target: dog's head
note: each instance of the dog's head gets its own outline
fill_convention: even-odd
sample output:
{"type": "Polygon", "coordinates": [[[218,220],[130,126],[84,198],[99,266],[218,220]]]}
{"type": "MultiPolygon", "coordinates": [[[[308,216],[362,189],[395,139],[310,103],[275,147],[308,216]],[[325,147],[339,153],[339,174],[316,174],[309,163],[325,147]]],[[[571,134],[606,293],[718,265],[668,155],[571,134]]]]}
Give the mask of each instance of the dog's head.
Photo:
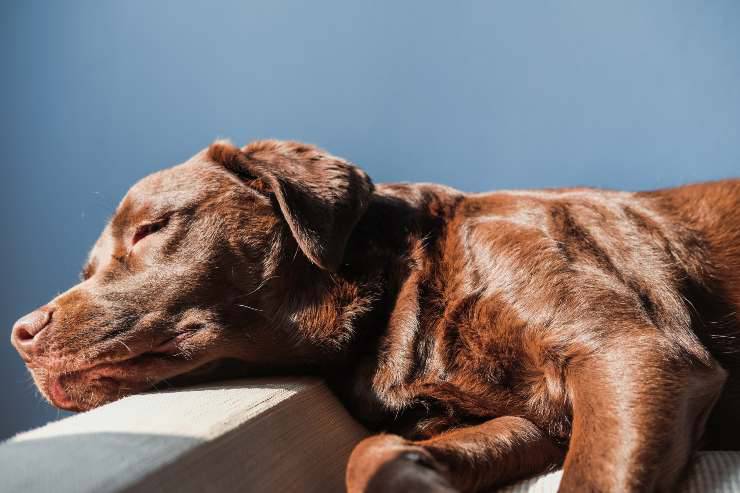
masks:
{"type": "Polygon", "coordinates": [[[307,267],[304,272],[338,270],[349,235],[366,208],[373,188],[368,176],[359,169],[312,146],[292,142],[258,141],[240,149],[226,142],[217,142],[185,163],[147,177],[131,188],[91,251],[79,284],[16,322],[10,339],[25,361],[42,393],[57,407],[81,411],[153,386],[165,379],[197,371],[216,361],[233,358],[256,364],[273,365],[300,359],[300,346],[275,327],[269,312],[278,308],[268,284],[298,256],[307,267]]]}

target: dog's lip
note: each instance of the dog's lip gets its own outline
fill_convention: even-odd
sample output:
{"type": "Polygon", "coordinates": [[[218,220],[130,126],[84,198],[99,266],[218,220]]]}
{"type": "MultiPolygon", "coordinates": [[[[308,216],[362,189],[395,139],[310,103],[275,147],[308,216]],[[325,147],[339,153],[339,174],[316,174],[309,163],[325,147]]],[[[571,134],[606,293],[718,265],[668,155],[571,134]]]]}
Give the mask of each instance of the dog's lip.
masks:
{"type": "Polygon", "coordinates": [[[47,390],[50,399],[54,404],[56,406],[65,409],[71,410],[75,408],[75,402],[69,397],[62,384],[61,378],[53,378],[47,390]]]}
{"type": "MultiPolygon", "coordinates": [[[[49,370],[53,370],[60,375],[76,375],[100,373],[107,377],[106,372],[118,370],[124,370],[128,366],[135,366],[155,359],[171,357],[175,357],[180,350],[179,344],[190,337],[193,332],[189,331],[169,336],[157,345],[144,350],[128,353],[118,357],[94,360],[74,365],[39,365],[49,370]]],[[[119,377],[112,377],[117,380],[123,380],[119,377]]]]}
{"type": "Polygon", "coordinates": [[[132,360],[137,360],[144,356],[175,356],[179,350],[178,344],[192,334],[187,332],[169,336],[158,344],[136,351],[99,358],[87,359],[71,358],[67,356],[50,355],[24,360],[27,366],[31,369],[37,368],[62,374],[82,373],[103,366],[112,366],[124,364],[132,360]]]}
{"type": "Polygon", "coordinates": [[[85,410],[90,408],[72,398],[65,389],[65,385],[76,384],[89,385],[96,382],[100,384],[104,383],[115,388],[122,386],[133,387],[139,386],[147,380],[136,374],[135,368],[140,365],[145,365],[155,359],[166,357],[166,355],[150,352],[145,352],[132,357],[120,360],[102,362],[72,371],[58,372],[49,375],[45,388],[47,397],[55,406],[66,410],[75,411],[85,410]]]}
{"type": "Polygon", "coordinates": [[[161,342],[156,346],[142,354],[152,354],[173,356],[181,351],[180,344],[189,339],[205,328],[201,325],[195,325],[197,326],[190,327],[185,330],[172,335],[161,342]]]}
{"type": "Polygon", "coordinates": [[[31,370],[42,369],[46,371],[48,375],[44,393],[55,406],[67,410],[76,411],[88,409],[70,396],[64,386],[72,381],[83,382],[106,382],[113,386],[137,387],[146,382],[148,378],[142,378],[141,371],[147,372],[146,368],[151,364],[156,364],[156,360],[169,360],[177,357],[180,351],[179,344],[194,334],[192,330],[168,336],[156,345],[143,350],[101,359],[83,361],[65,360],[61,358],[50,358],[44,361],[38,359],[26,363],[31,370]]]}

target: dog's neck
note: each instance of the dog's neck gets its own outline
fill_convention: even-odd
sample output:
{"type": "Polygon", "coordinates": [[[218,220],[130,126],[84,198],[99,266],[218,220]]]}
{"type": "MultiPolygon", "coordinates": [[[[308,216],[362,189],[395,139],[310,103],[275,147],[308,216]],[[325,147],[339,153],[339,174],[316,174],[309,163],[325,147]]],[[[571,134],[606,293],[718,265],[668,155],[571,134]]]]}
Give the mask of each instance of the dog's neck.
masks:
{"type": "Polygon", "coordinates": [[[284,279],[279,289],[283,292],[279,308],[274,312],[281,314],[279,322],[285,330],[295,333],[304,353],[324,366],[334,367],[355,360],[355,347],[370,347],[386,330],[401,288],[420,276],[412,274],[422,269],[429,257],[434,256],[447,224],[463,194],[447,187],[422,184],[391,184],[378,186],[365,213],[356,226],[348,243],[342,266],[338,273],[328,273],[317,268],[300,256],[283,263],[284,279]]]}

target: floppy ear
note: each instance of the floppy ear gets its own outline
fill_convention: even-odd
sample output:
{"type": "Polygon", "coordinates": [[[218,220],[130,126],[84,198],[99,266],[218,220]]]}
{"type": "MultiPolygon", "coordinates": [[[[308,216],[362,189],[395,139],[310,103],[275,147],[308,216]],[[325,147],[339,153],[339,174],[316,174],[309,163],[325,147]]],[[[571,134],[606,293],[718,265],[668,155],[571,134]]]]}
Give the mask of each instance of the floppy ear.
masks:
{"type": "Polygon", "coordinates": [[[239,150],[227,143],[216,142],[209,149],[209,156],[240,176],[264,181],[275,196],[281,212],[301,250],[311,262],[325,270],[337,271],[341,264],[346,244],[354,227],[367,208],[374,186],[365,172],[342,159],[328,154],[313,146],[287,141],[266,140],[253,142],[239,150]]]}

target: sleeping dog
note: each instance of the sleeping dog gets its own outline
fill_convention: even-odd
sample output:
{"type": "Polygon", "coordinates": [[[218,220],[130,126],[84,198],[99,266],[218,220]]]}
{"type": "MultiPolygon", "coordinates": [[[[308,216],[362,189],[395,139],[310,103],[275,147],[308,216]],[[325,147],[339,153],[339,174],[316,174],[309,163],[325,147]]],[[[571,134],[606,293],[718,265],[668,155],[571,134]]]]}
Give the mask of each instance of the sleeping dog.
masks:
{"type": "Polygon", "coordinates": [[[362,170],[309,144],[261,140],[240,148],[219,140],[183,164],[146,177],[128,192],[89,255],[80,283],[15,323],[11,338],[44,396],[57,407],[83,411],[167,381],[189,381],[238,374],[321,374],[357,419],[380,433],[361,442],[352,453],[346,475],[348,491],[480,491],[563,464],[562,492],[671,491],[696,448],[739,449],[740,441],[740,179],[641,193],[575,189],[468,194],[436,184],[374,184],[362,170]]]}

